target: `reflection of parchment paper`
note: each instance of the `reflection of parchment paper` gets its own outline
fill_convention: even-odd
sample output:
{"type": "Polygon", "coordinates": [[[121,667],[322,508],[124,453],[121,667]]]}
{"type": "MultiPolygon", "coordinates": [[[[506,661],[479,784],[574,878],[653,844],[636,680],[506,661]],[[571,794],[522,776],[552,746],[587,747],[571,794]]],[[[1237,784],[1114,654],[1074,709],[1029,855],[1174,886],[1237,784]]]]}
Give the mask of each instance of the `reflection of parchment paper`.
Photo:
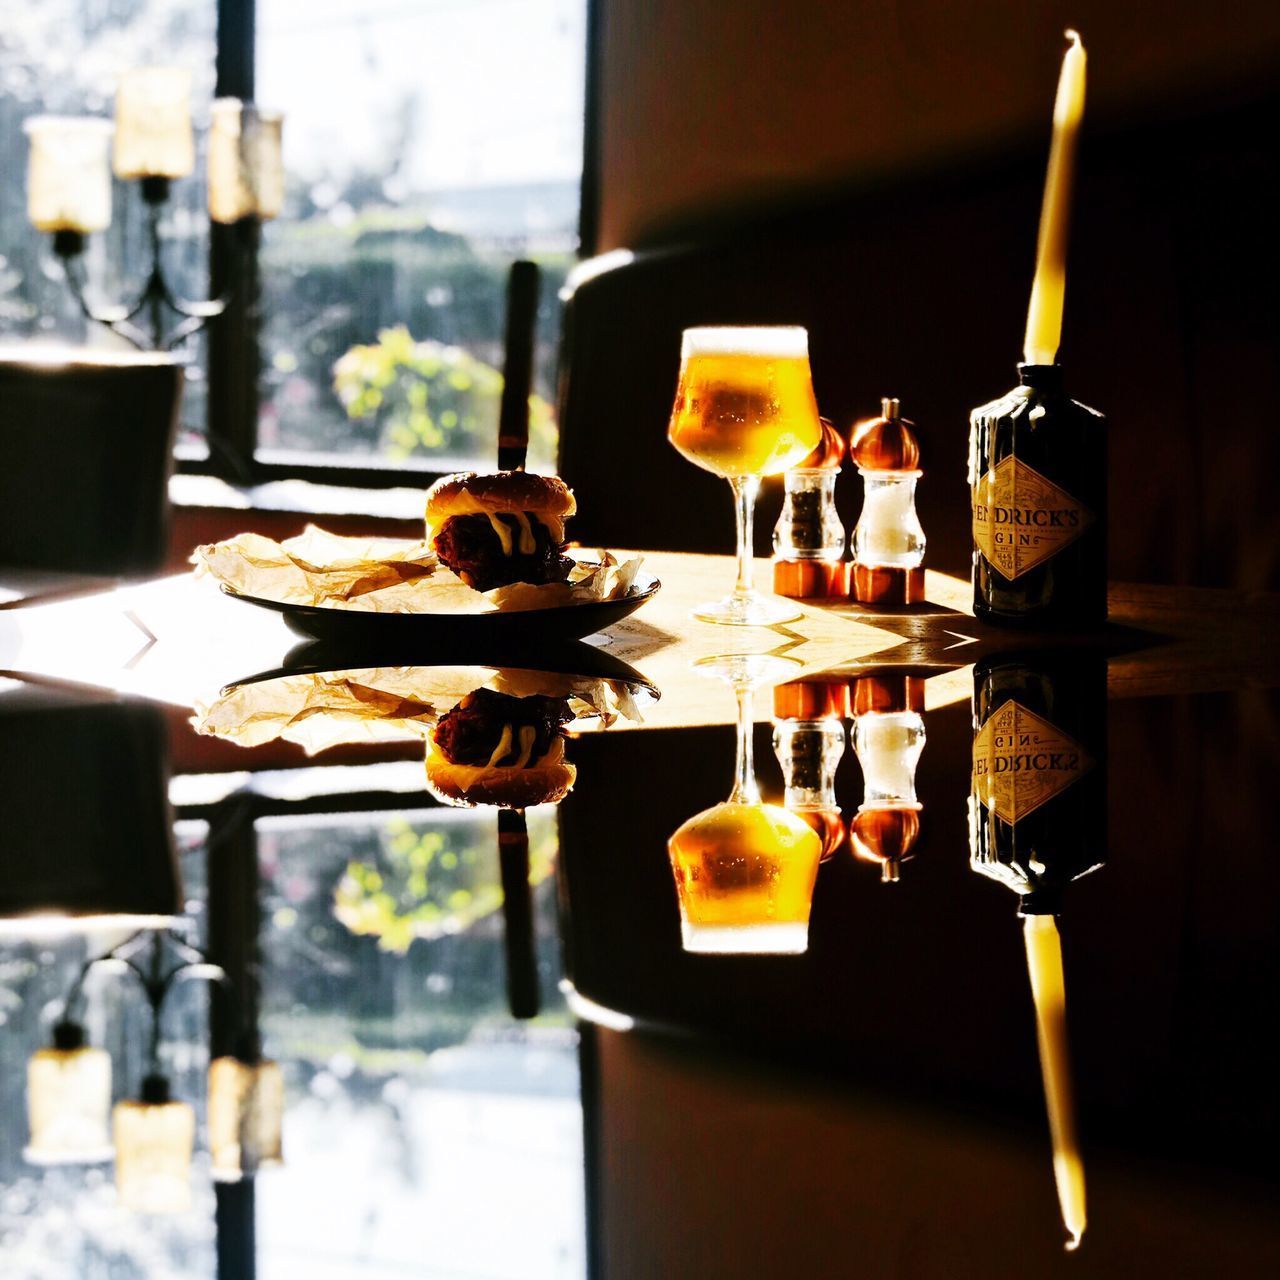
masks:
{"type": "Polygon", "coordinates": [[[197,702],[192,723],[200,733],[222,737],[247,748],[281,738],[295,743],[312,755],[338,744],[400,741],[425,738],[427,728],[461,698],[484,682],[487,672],[474,668],[435,668],[426,674],[419,668],[383,668],[349,672],[293,675],[235,687],[210,704],[197,702]]]}
{"type": "Polygon", "coordinates": [[[282,543],[248,532],[226,541],[197,548],[192,557],[198,575],[208,574],[238,593],[291,604],[385,612],[458,613],[511,612],[617,598],[628,593],[642,561],[638,557],[621,564],[608,552],[584,553],[566,583],[537,585],[517,583],[482,594],[472,589],[437,562],[426,542],[341,537],[310,525],[303,533],[282,543]]]}
{"type": "Polygon", "coordinates": [[[192,722],[200,733],[221,737],[244,747],[255,747],[280,738],[298,744],[311,756],[339,744],[425,740],[427,729],[469,693],[484,686],[522,698],[536,693],[567,698],[576,714],[597,717],[604,728],[621,716],[639,722],[642,718],[625,682],[520,670],[496,670],[480,667],[395,667],[331,673],[291,675],[235,687],[209,704],[197,702],[192,722]]]}

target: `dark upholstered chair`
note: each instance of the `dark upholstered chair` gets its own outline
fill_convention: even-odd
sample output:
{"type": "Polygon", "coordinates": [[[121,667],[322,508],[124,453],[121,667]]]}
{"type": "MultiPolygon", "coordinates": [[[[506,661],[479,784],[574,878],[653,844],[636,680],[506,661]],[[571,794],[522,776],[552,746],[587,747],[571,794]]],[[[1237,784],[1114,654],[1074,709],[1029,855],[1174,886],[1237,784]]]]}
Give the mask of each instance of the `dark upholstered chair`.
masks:
{"type": "Polygon", "coordinates": [[[154,572],[164,561],[168,528],[168,483],[183,371],[168,355],[115,355],[64,349],[46,354],[11,346],[0,350],[0,566],[117,576],[154,572]]]}

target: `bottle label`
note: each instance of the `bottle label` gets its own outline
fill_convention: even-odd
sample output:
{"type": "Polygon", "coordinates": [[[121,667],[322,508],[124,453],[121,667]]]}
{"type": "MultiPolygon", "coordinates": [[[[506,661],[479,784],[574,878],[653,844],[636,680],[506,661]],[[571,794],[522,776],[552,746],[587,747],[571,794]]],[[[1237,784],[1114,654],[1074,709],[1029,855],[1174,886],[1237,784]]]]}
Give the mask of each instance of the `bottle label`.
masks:
{"type": "Polygon", "coordinates": [[[1069,787],[1091,769],[1094,763],[1078,742],[1011,698],[989,717],[973,741],[972,793],[989,809],[1010,824],[1014,824],[1069,787]]]}
{"type": "Polygon", "coordinates": [[[1008,456],[981,477],[972,499],[972,531],[975,544],[996,570],[1009,581],[1015,580],[1078,539],[1095,519],[1093,514],[1070,494],[1014,456],[1008,456]]]}

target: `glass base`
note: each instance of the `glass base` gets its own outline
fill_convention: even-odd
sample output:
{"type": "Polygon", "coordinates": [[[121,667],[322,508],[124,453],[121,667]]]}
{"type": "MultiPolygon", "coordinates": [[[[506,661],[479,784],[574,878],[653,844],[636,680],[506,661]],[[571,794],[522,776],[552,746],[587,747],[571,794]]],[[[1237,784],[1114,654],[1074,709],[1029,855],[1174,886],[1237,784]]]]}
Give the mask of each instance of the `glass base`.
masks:
{"type": "Polygon", "coordinates": [[[808,948],[808,922],[779,922],[748,925],[708,925],[683,921],[682,926],[682,944],[685,952],[701,954],[738,955],[793,955],[806,953],[808,948]]]}
{"type": "Polygon", "coordinates": [[[749,626],[771,626],[795,620],[803,616],[803,611],[787,599],[752,591],[733,594],[717,602],[696,607],[692,612],[693,618],[710,623],[749,626]]]}

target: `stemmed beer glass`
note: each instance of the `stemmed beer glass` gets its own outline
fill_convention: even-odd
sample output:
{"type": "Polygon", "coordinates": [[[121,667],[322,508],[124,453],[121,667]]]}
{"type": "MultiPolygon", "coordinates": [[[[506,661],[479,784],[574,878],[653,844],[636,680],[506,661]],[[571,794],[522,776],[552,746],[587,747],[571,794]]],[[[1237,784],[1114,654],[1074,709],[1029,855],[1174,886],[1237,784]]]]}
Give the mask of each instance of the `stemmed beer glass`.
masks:
{"type": "Polygon", "coordinates": [[[762,477],[779,474],[799,464],[820,442],[822,430],[811,380],[806,329],[794,326],[695,327],[684,330],[680,373],[668,434],[671,444],[691,462],[728,480],[733,490],[737,516],[737,582],[732,594],[719,602],[698,607],[693,615],[704,621],[742,625],[772,625],[801,616],[793,604],[755,591],[752,575],[752,535],[754,507],[762,477]]]}

